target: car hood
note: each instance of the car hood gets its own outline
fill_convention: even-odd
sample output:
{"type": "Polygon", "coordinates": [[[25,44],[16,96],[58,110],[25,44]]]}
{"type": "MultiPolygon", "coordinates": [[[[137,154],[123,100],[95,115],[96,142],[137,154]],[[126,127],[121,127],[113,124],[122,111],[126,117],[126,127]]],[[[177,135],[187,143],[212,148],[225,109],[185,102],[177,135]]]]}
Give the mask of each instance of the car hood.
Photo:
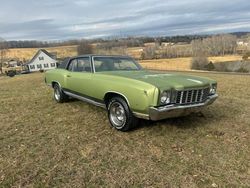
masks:
{"type": "Polygon", "coordinates": [[[166,72],[144,71],[110,71],[108,72],[101,72],[101,74],[105,74],[110,75],[122,77],[133,79],[145,82],[155,86],[159,88],[160,89],[175,89],[179,90],[184,89],[209,86],[210,84],[214,82],[213,80],[206,78],[188,75],[183,74],[166,72]]]}

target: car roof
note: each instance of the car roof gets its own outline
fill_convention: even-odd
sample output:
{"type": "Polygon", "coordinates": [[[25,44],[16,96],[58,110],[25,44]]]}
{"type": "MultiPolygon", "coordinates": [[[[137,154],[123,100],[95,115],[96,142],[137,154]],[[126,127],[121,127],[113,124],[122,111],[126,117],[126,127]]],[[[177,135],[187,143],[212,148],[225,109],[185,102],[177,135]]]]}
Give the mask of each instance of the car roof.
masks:
{"type": "Polygon", "coordinates": [[[83,55],[80,55],[69,58],[71,59],[83,57],[117,57],[128,58],[132,58],[130,56],[124,55],[107,55],[93,54],[87,54],[83,55]]]}
{"type": "Polygon", "coordinates": [[[63,69],[67,69],[68,65],[69,62],[74,59],[84,57],[91,57],[89,58],[96,57],[116,57],[127,58],[131,58],[130,56],[120,55],[105,55],[91,54],[87,54],[85,55],[81,55],[70,57],[65,58],[60,64],[58,67],[59,68],[63,69]]]}

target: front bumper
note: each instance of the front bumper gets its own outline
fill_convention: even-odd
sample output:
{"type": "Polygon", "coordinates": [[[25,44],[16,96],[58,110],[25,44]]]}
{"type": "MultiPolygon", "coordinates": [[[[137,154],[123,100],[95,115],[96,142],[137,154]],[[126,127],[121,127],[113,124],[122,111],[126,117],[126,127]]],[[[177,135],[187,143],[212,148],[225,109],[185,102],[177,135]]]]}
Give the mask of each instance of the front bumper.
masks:
{"type": "Polygon", "coordinates": [[[212,104],[218,97],[217,93],[213,95],[208,97],[208,98],[205,102],[196,104],[185,105],[181,106],[171,105],[159,107],[150,107],[149,110],[149,119],[152,120],[160,120],[168,118],[183,116],[187,115],[194,112],[198,112],[200,111],[202,107],[212,104]]]}

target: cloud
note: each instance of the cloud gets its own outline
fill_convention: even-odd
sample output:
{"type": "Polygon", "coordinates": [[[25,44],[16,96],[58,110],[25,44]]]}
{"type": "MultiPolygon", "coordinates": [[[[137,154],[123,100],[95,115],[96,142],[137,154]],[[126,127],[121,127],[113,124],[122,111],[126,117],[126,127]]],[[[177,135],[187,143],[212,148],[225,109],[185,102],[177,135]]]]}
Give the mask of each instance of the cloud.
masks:
{"type": "Polygon", "coordinates": [[[250,30],[250,3],[246,0],[231,1],[221,0],[182,0],[178,1],[172,0],[165,1],[159,0],[129,0],[125,1],[117,0],[94,0],[90,1],[84,0],[47,0],[39,1],[25,0],[21,1],[17,0],[6,1],[1,4],[0,19],[0,36],[8,40],[60,40],[78,38],[88,38],[118,35],[149,35],[153,36],[160,35],[172,35],[206,33],[241,31],[246,31],[250,30]]]}

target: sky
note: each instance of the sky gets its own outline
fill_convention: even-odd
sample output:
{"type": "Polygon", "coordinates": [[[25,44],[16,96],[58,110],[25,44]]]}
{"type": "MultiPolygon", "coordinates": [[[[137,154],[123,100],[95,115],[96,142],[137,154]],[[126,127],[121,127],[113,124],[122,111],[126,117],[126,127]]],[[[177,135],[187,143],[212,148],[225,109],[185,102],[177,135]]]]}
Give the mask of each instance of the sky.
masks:
{"type": "Polygon", "coordinates": [[[85,38],[95,38],[115,36],[117,37],[136,36],[167,36],[199,34],[226,33],[240,31],[250,31],[250,0],[44,0],[40,1],[32,0],[0,0],[0,37],[6,40],[63,40],[85,38]]]}

